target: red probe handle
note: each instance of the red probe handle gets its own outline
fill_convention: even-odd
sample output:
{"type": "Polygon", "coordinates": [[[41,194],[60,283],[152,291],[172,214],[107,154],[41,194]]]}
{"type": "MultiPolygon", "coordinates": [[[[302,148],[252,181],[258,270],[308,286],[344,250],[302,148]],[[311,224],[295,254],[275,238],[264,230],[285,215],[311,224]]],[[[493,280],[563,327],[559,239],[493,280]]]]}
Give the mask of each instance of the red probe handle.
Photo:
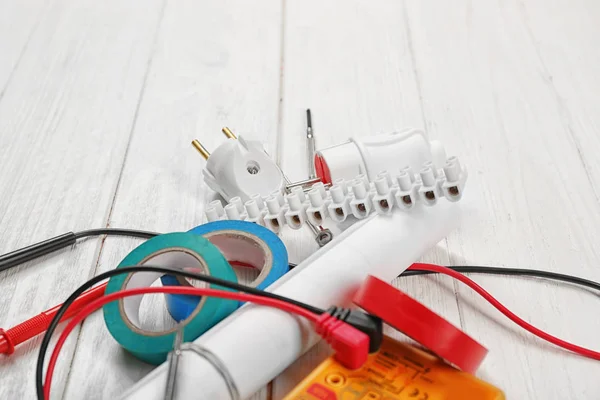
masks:
{"type": "MultiPolygon", "coordinates": [[[[52,320],[62,305],[61,304],[43,312],[11,328],[6,331],[0,328],[0,354],[4,353],[9,355],[13,353],[16,346],[46,331],[52,320]]],[[[78,297],[68,309],[61,319],[61,322],[72,317],[76,314],[86,305],[98,298],[103,296],[106,287],[106,283],[88,290],[78,297]]]]}

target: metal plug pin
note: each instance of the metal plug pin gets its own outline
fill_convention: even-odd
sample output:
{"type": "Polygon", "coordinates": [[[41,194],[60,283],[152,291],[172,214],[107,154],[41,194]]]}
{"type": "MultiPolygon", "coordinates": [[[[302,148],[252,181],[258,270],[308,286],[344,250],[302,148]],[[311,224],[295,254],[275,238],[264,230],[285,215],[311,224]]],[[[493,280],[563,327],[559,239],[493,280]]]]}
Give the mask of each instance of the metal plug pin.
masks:
{"type": "Polygon", "coordinates": [[[191,143],[196,150],[200,153],[202,157],[206,160],[210,157],[210,152],[196,139],[191,142],[191,143]]]}
{"type": "Polygon", "coordinates": [[[222,130],[226,137],[230,139],[237,139],[236,135],[227,127],[223,127],[222,130]]]}

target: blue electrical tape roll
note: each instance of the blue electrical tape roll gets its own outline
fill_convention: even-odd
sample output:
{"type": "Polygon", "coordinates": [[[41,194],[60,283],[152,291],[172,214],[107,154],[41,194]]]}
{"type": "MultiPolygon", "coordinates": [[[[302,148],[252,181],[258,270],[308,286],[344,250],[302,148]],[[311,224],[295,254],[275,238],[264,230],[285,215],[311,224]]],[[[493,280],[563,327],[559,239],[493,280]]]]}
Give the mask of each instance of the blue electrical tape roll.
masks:
{"type": "MultiPolygon", "coordinates": [[[[237,282],[235,273],[221,252],[204,237],[191,233],[169,233],[152,238],[136,248],[124,258],[117,268],[136,265],[144,265],[161,266],[188,270],[198,269],[214,277],[237,282]]],[[[177,327],[163,332],[145,331],[139,327],[139,312],[142,296],[133,296],[107,304],[104,308],[104,319],[110,333],[122,347],[140,359],[149,363],[156,364],[163,362],[173,345],[177,327]]],[[[238,302],[214,297],[203,297],[190,312],[187,319],[183,323],[183,341],[192,341],[234,311],[238,306],[238,302]]],[[[109,294],[122,290],[149,286],[163,274],[151,272],[140,272],[113,276],[108,282],[105,293],[109,294]]],[[[211,288],[234,291],[210,284],[211,288]]]]}
{"type": "MultiPolygon", "coordinates": [[[[194,228],[188,232],[204,236],[220,250],[229,262],[237,261],[251,266],[261,271],[258,277],[247,286],[264,289],[285,274],[289,269],[287,252],[283,243],[278,236],[268,229],[257,224],[244,221],[231,221],[227,220],[208,223],[194,228]]],[[[183,295],[165,295],[168,311],[177,322],[186,319],[195,308],[199,301],[200,297],[183,295]]],[[[186,279],[165,274],[161,279],[163,285],[191,285],[186,279]]]]}

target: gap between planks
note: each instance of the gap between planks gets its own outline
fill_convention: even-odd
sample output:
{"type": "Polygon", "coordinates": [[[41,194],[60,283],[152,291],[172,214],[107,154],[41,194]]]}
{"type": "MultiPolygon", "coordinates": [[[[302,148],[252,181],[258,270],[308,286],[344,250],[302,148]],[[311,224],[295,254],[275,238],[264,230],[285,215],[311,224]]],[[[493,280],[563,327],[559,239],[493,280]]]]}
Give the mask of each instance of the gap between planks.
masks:
{"type": "MultiPolygon", "coordinates": [[[[152,47],[147,60],[146,67],[142,84],[134,113],[127,143],[121,164],[119,175],[113,193],[105,224],[106,229],[110,226],[110,220],[116,201],[122,177],[138,117],[140,108],[144,95],[147,81],[154,56],[156,52],[156,46],[165,11],[167,0],[162,0],[161,8],[157,22],[152,43],[152,47]]],[[[106,235],[102,235],[99,249],[95,257],[95,265],[88,279],[96,275],[106,239],[106,235]]],[[[75,358],[74,356],[70,358],[69,367],[62,396],[64,398],[70,381],[73,362],[75,358]]],[[[73,351],[73,355],[76,353],[79,347],[82,329],[80,328],[85,324],[85,320],[81,322],[80,327],[77,332],[77,339],[73,351]]]]}

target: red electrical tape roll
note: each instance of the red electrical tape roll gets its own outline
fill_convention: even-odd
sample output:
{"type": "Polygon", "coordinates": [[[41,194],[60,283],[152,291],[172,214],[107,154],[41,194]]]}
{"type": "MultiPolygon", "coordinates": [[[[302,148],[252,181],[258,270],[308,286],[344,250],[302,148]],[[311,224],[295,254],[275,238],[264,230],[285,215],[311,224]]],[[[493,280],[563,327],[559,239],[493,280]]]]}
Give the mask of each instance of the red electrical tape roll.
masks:
{"type": "Polygon", "coordinates": [[[419,343],[448,362],[467,372],[474,373],[482,362],[487,353],[487,349],[447,321],[420,303],[389,284],[370,275],[358,290],[353,299],[354,303],[382,320],[419,343]]]}

